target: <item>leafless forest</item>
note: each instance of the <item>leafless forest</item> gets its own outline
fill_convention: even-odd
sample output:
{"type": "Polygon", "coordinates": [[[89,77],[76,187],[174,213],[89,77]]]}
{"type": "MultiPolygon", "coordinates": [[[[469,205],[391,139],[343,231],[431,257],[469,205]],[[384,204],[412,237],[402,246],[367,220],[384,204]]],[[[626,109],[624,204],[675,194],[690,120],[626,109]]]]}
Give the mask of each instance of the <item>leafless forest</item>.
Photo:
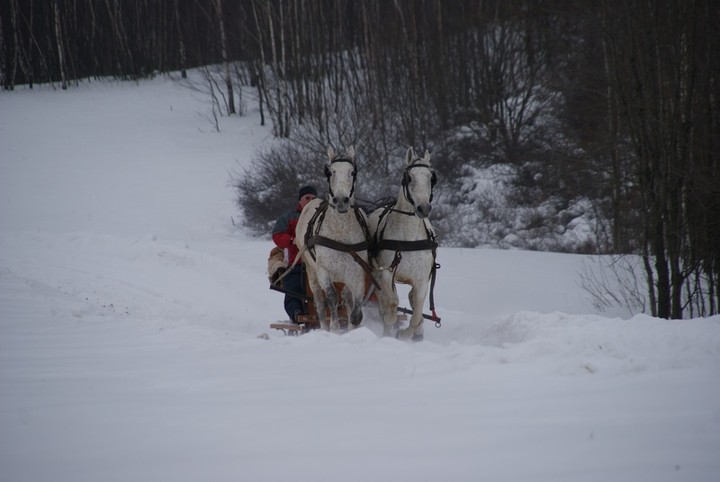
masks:
{"type": "Polygon", "coordinates": [[[240,86],[252,86],[263,119],[282,141],[254,160],[254,168],[237,176],[238,201],[249,227],[261,233],[276,213],[274,206],[292,196],[299,182],[315,180],[327,144],[357,146],[367,199],[390,194],[402,153],[409,146],[431,150],[439,176],[434,221],[447,244],[473,246],[479,243],[476,235],[457,234],[456,224],[492,225],[486,236],[507,239],[512,230],[517,247],[640,255],[649,286],[649,311],[664,319],[720,313],[720,2],[709,0],[613,1],[385,0],[0,0],[0,81],[5,90],[47,82],[63,89],[101,77],[136,79],[200,67],[217,116],[242,115],[244,107],[240,86]],[[507,214],[479,193],[472,181],[475,172],[500,165],[512,180],[507,199],[526,214],[504,224],[507,214]],[[575,218],[591,211],[594,221],[594,238],[580,247],[531,242],[562,230],[575,218]],[[590,201],[582,214],[570,209],[581,199],[590,201]],[[517,233],[530,233],[524,241],[517,233]]]}

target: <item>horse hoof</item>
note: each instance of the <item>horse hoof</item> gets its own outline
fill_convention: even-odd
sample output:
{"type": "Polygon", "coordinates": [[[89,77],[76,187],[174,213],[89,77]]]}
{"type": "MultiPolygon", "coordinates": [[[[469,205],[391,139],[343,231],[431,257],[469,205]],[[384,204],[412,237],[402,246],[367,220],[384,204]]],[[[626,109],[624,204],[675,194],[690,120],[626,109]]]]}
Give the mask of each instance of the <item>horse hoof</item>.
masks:
{"type": "Polygon", "coordinates": [[[424,334],[416,334],[412,336],[412,341],[415,342],[419,342],[424,340],[424,334]]]}

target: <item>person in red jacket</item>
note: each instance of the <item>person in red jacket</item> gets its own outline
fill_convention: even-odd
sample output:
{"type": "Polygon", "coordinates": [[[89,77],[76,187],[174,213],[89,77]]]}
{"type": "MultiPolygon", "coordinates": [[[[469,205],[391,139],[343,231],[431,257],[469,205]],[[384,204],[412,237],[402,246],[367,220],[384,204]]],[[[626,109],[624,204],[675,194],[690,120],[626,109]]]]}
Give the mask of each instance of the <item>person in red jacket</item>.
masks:
{"type": "MultiPolygon", "coordinates": [[[[272,232],[272,239],[277,246],[284,250],[287,263],[291,265],[299,251],[295,243],[295,230],[300,213],[307,203],[316,198],[318,194],[315,187],[309,185],[301,188],[298,194],[298,201],[294,210],[283,214],[276,222],[272,232]]],[[[284,290],[305,295],[302,261],[299,261],[292,271],[285,276],[282,281],[284,290]]],[[[303,301],[298,297],[286,294],[284,300],[284,308],[291,321],[298,322],[297,317],[305,313],[303,301]]]]}

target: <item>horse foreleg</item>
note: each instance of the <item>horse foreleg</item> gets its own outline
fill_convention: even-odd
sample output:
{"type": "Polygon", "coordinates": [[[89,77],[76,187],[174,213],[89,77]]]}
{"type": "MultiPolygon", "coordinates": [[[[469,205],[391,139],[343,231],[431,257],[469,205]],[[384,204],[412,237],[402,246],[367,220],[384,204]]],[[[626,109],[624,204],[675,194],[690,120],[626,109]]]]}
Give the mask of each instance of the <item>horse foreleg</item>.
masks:
{"type": "Polygon", "coordinates": [[[397,308],[399,304],[399,300],[392,279],[392,273],[388,269],[375,273],[375,278],[381,289],[377,292],[379,312],[383,321],[383,336],[393,336],[393,328],[397,321],[397,308]]]}
{"type": "Polygon", "coordinates": [[[313,276],[308,278],[311,290],[313,293],[313,301],[321,330],[329,331],[329,325],[327,320],[326,311],[327,302],[325,294],[321,286],[316,277],[313,276]]]}
{"type": "Polygon", "coordinates": [[[330,311],[330,316],[329,331],[336,333],[340,332],[339,316],[338,313],[339,297],[333,283],[331,281],[326,284],[324,289],[326,298],[326,304],[330,311]]]}
{"type": "Polygon", "coordinates": [[[423,314],[423,308],[428,289],[427,282],[419,286],[413,284],[408,296],[412,311],[410,322],[408,327],[398,332],[398,338],[405,339],[412,338],[413,341],[422,341],[424,337],[423,314]]]}
{"type": "Polygon", "coordinates": [[[364,286],[355,287],[354,291],[346,284],[342,292],[343,299],[348,315],[348,330],[354,329],[360,325],[363,319],[363,313],[361,304],[359,301],[362,297],[363,290],[364,286]]]}

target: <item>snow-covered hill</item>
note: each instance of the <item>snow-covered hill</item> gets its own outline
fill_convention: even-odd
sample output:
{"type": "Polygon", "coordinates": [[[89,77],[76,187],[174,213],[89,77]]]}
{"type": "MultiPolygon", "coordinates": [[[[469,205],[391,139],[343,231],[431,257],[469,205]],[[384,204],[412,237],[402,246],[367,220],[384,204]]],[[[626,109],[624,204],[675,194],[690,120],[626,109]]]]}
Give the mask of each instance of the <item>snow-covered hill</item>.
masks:
{"type": "Polygon", "coordinates": [[[65,92],[42,88],[0,93],[0,481],[318,481],[439,481],[715,481],[720,470],[720,317],[669,322],[623,312],[597,313],[579,283],[589,257],[533,252],[440,248],[436,302],[444,325],[426,328],[425,342],[414,344],[380,338],[376,314],[368,307],[365,326],[342,336],[316,332],[294,339],[268,329],[269,322],[283,318],[282,296],[269,290],[264,269],[271,240],[253,238],[239,228],[230,176],[248,164],[257,146],[273,141],[249,102],[249,116],[221,120],[221,133],[214,132],[205,98],[165,77],[139,83],[93,82],[65,92]]]}

